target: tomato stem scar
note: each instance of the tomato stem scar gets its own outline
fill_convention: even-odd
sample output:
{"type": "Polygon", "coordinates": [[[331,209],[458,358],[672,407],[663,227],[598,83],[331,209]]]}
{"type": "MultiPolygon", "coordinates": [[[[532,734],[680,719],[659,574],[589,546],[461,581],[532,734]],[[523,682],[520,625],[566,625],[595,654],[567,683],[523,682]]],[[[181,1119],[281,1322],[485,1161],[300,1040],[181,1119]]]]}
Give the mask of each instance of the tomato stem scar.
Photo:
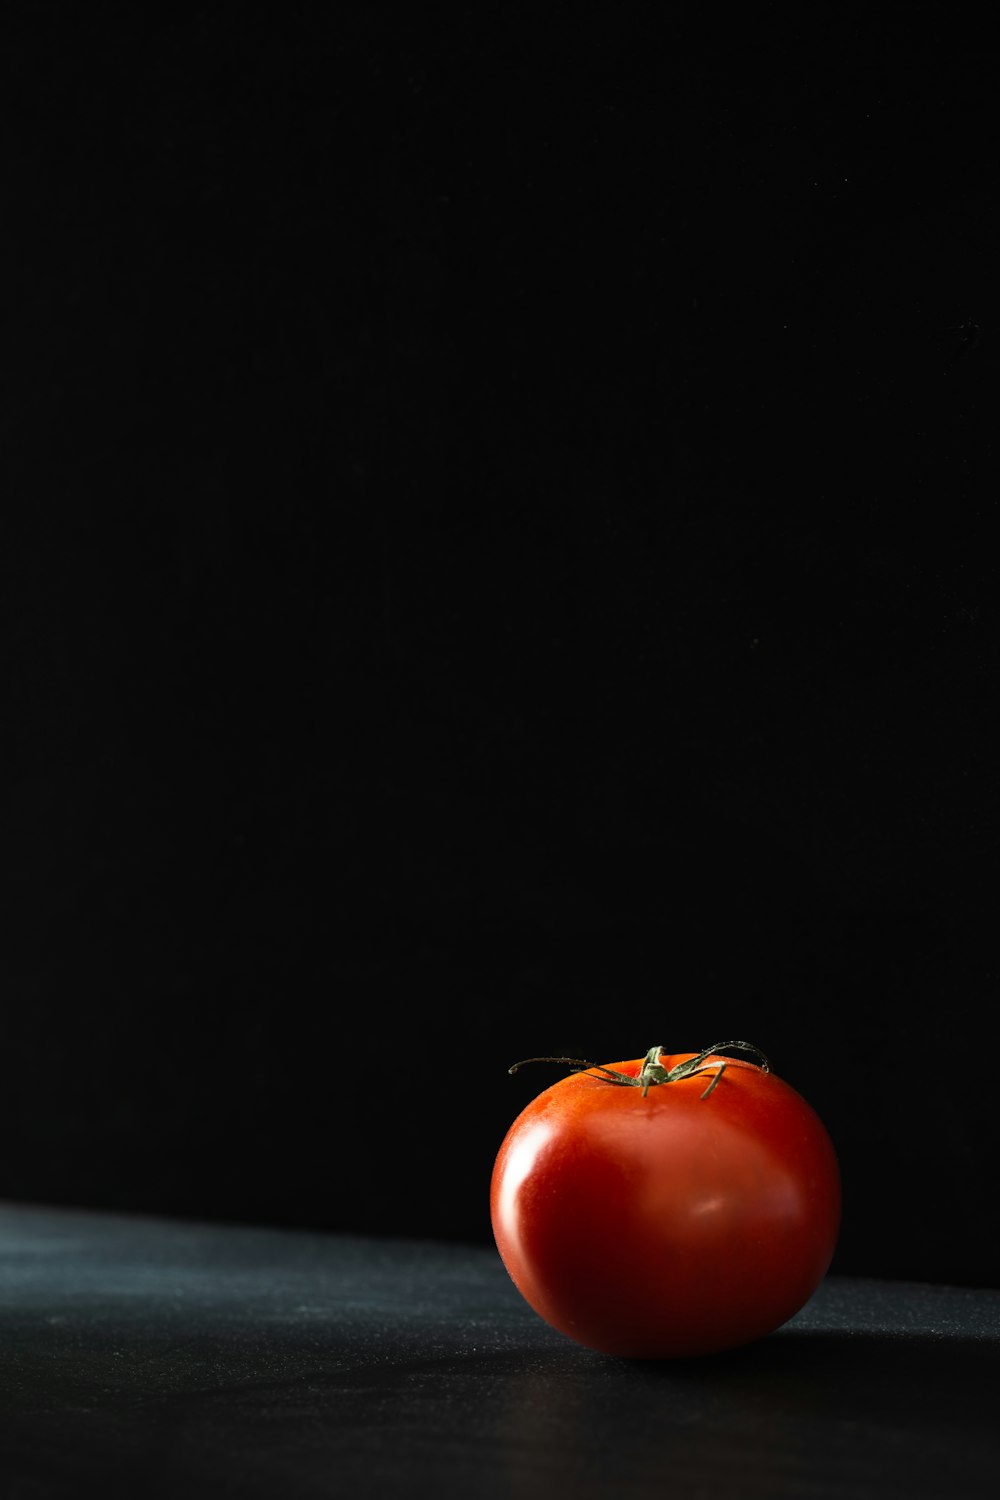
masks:
{"type": "Polygon", "coordinates": [[[770,1072],[770,1063],[761,1049],[747,1042],[735,1040],[713,1045],[697,1055],[667,1070],[659,1059],[666,1054],[662,1047],[652,1047],[647,1053],[637,1076],[626,1075],[607,1066],[567,1057],[538,1057],[525,1059],[512,1065],[508,1071],[512,1075],[527,1064],[542,1062],[564,1064],[573,1072],[589,1072],[599,1075],[601,1080],[617,1086],[640,1087],[644,1099],[651,1087],[679,1081],[714,1069],[713,1076],[700,1097],[705,1100],[718,1085],[726,1069],[727,1061],[720,1059],[709,1062],[715,1053],[725,1050],[736,1049],[752,1053],[759,1059],[764,1072],[770,1072]]]}

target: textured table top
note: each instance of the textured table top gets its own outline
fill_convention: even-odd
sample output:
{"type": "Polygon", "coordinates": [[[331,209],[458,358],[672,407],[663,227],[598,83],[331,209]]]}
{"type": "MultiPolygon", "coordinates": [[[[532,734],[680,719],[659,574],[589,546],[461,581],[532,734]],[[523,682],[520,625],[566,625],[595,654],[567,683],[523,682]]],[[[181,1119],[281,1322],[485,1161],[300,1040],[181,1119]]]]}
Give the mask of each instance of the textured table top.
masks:
{"type": "Polygon", "coordinates": [[[993,1496],[1000,1453],[1000,1292],[832,1278],[787,1327],[752,1348],[700,1361],[658,1365],[611,1360],[577,1347],[545,1326],[520,1299],[491,1248],[224,1226],[8,1205],[0,1207],[0,1488],[12,1500],[84,1495],[297,1497],[390,1495],[549,1496],[561,1485],[580,1498],[675,1493],[692,1497],[993,1496]]]}

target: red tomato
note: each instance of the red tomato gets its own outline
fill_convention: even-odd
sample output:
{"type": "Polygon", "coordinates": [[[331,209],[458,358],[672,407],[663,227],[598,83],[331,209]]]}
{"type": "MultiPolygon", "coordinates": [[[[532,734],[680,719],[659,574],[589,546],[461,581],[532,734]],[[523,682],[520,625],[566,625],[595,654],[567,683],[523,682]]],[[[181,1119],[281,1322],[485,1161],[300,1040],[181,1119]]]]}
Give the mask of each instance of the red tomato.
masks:
{"type": "MultiPolygon", "coordinates": [[[[510,1277],[530,1305],[557,1330],[603,1354],[660,1359],[728,1350],[762,1337],[792,1317],[812,1295],[829,1267],[840,1223],[840,1178],[833,1145],[819,1117],[800,1095],[765,1066],[710,1053],[665,1054],[654,1048],[646,1057],[564,1077],[533,1100],[514,1122],[500,1147],[491,1182],[491,1216],[497,1246],[510,1277]]],[[[746,1043],[720,1045],[756,1052],[746,1043]]]]}

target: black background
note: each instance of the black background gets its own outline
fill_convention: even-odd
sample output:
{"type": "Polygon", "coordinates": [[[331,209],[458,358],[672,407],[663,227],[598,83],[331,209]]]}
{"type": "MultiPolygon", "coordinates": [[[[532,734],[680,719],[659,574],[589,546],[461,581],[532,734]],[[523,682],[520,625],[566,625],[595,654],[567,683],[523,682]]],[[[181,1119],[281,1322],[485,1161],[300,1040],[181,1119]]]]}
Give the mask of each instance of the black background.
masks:
{"type": "Polygon", "coordinates": [[[169,20],[35,5],[5,10],[2,410],[3,1195],[9,1198],[369,1231],[484,1240],[491,1159],[511,1118],[553,1074],[506,1075],[515,1058],[549,1051],[610,1060],[747,1036],[817,1108],[835,1137],[846,1182],[840,1272],[995,1285],[996,786],[996,54],[960,7],[897,4],[723,9],[693,5],[562,8],[517,4],[391,13],[371,4],[258,11],[207,5],[169,20]]]}

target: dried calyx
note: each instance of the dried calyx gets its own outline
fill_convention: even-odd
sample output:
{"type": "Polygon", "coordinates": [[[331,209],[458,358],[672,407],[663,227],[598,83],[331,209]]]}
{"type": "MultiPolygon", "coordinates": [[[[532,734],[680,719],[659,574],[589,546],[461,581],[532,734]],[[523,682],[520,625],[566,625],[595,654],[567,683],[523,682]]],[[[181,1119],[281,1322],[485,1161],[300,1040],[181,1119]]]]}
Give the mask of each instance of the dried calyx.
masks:
{"type": "Polygon", "coordinates": [[[592,1072],[613,1085],[641,1088],[643,1097],[647,1096],[650,1087],[678,1081],[699,1074],[714,1070],[712,1079],[701,1095],[702,1100],[707,1098],[719,1083],[727,1066],[726,1060],[715,1057],[720,1050],[737,1049],[752,1053],[760,1060],[764,1072],[771,1071],[768,1059],[758,1047],[744,1041],[728,1041],[705,1049],[697,1055],[668,1069],[659,1061],[666,1053],[662,1047],[653,1047],[648,1051],[638,1074],[634,1076],[624,1074],[606,1066],[567,1057],[540,1057],[526,1059],[512,1065],[509,1071],[512,1075],[528,1063],[545,1062],[565,1064],[573,1072],[592,1072]]]}

